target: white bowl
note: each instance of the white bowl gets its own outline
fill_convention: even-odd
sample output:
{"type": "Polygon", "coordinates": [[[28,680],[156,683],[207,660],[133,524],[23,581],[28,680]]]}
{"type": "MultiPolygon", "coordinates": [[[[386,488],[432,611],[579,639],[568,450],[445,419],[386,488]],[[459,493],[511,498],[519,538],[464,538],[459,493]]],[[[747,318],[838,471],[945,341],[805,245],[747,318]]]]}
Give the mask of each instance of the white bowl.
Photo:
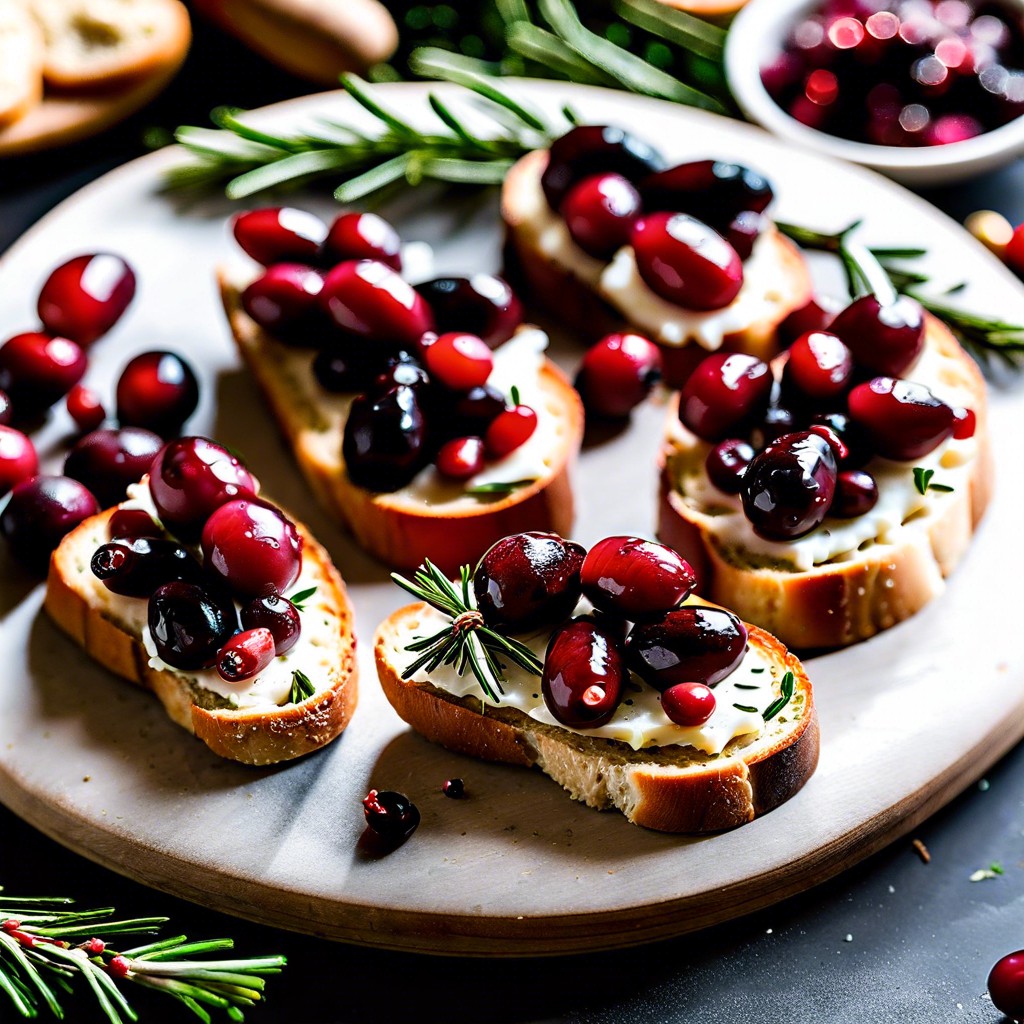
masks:
{"type": "MultiPolygon", "coordinates": [[[[738,14],[728,33],[725,56],[727,78],[734,96],[746,117],[780,137],[800,146],[873,168],[903,183],[913,185],[939,185],[957,181],[1006,164],[1024,152],[1024,116],[972,139],[940,146],[920,147],[893,147],[854,142],[824,133],[798,122],[774,102],[762,83],[759,69],[778,54],[791,27],[798,18],[818,7],[821,0],[752,0],[738,14]]],[[[1024,9],[1024,0],[1010,0],[1012,6],[1024,9]]]]}

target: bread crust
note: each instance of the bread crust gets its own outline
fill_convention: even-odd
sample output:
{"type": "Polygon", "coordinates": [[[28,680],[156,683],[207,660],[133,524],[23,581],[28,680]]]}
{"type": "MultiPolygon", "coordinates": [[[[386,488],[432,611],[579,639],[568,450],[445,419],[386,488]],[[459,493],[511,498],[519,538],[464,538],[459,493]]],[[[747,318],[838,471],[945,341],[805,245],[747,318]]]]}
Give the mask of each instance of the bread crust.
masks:
{"type": "Polygon", "coordinates": [[[337,653],[327,685],[303,702],[265,711],[246,709],[204,709],[193,703],[187,683],[174,671],[153,669],[141,639],[94,605],[76,582],[75,557],[84,540],[100,530],[105,537],[112,508],[83,522],[63,540],[51,557],[44,607],[54,622],[94,659],[123,678],[155,693],[172,720],[199,738],[219,756],[251,765],[266,765],[300,757],[326,745],[345,729],[356,707],[358,688],[353,612],[343,582],[324,549],[300,522],[295,524],[303,540],[303,558],[314,566],[319,606],[337,622],[337,653]]]}
{"type": "Polygon", "coordinates": [[[768,742],[755,741],[747,746],[734,740],[718,758],[709,758],[690,748],[653,760],[648,752],[636,752],[625,745],[539,723],[514,708],[488,706],[482,715],[477,698],[458,698],[435,688],[401,679],[401,668],[388,661],[388,637],[403,629],[404,620],[422,613],[423,604],[401,608],[379,626],[375,641],[375,658],[382,689],[398,714],[418,733],[449,749],[491,761],[541,769],[577,798],[599,809],[617,808],[633,823],[656,830],[677,833],[708,833],[733,828],[775,808],[797,793],[817,767],[820,742],[818,721],[810,683],[799,660],[771,635],[751,625],[749,641],[783,670],[794,673],[795,692],[803,696],[801,713],[768,742]]]}
{"type": "MultiPolygon", "coordinates": [[[[548,161],[548,151],[536,150],[522,157],[510,170],[502,186],[501,211],[506,227],[505,261],[509,276],[522,279],[532,295],[563,322],[586,338],[594,340],[612,331],[631,330],[644,334],[646,329],[632,323],[584,281],[540,251],[524,229],[528,207],[524,195],[535,191],[548,161]]],[[[805,304],[812,296],[812,281],[800,249],[776,231],[772,237],[776,258],[784,265],[792,290],[791,302],[778,304],[773,314],[723,338],[722,350],[748,353],[768,361],[778,353],[777,327],[789,313],[805,304]]],[[[698,363],[708,354],[708,350],[692,339],[683,345],[659,345],[663,361],[663,379],[670,388],[681,388],[698,363]]]]}
{"type": "Polygon", "coordinates": [[[571,534],[574,515],[574,501],[570,478],[583,434],[583,409],[578,394],[558,368],[546,359],[540,375],[544,394],[564,415],[566,425],[561,450],[553,452],[548,474],[497,500],[483,501],[471,508],[413,507],[389,494],[371,492],[350,482],[341,455],[341,419],[331,417],[316,397],[320,393],[309,370],[310,350],[289,348],[266,335],[242,309],[238,290],[221,273],[220,284],[223,302],[239,351],[257,383],[302,472],[322,505],[352,532],[359,544],[381,561],[396,568],[415,569],[426,555],[445,572],[454,574],[462,564],[474,564],[492,543],[504,536],[533,529],[571,534]],[[306,403],[296,402],[289,389],[300,388],[311,396],[306,403]],[[327,432],[332,432],[329,447],[322,442],[327,432]]]}
{"type": "Polygon", "coordinates": [[[678,421],[678,395],[669,403],[667,439],[660,456],[659,539],[680,551],[694,566],[702,593],[778,636],[789,645],[799,649],[840,647],[863,640],[915,614],[944,590],[945,580],[964,556],[992,495],[994,468],[987,426],[985,384],[979,369],[940,320],[928,316],[926,342],[953,361],[947,372],[974,396],[977,446],[967,486],[943,498],[943,509],[916,540],[908,538],[902,544],[875,544],[849,561],[821,565],[807,571],[755,568],[728,558],[712,534],[710,517],[688,505],[674,487],[673,459],[681,449],[672,429],[678,421]]]}

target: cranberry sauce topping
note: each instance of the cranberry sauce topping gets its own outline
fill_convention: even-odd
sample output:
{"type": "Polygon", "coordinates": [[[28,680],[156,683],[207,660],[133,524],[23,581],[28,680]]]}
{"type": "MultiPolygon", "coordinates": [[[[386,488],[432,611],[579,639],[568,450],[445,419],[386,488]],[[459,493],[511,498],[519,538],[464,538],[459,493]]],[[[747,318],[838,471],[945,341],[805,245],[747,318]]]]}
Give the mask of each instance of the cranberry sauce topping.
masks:
{"type": "Polygon", "coordinates": [[[830,328],[831,333],[839,337],[848,347],[857,366],[874,374],[899,376],[911,369],[921,352],[924,344],[925,325],[923,309],[916,300],[901,296],[892,303],[883,305],[874,295],[865,295],[855,301],[835,317],[830,328]]]}
{"type": "Polygon", "coordinates": [[[579,617],[571,620],[553,633],[547,648],[541,685],[544,701],[551,714],[562,724],[576,728],[592,728],[605,724],[612,716],[624,696],[628,673],[619,638],[590,617],[579,617]]]}
{"type": "Polygon", "coordinates": [[[467,480],[483,470],[485,463],[485,447],[482,438],[469,436],[454,439],[445,443],[439,450],[436,460],[437,469],[440,474],[448,479],[459,481],[467,480]]]}
{"type": "Polygon", "coordinates": [[[860,469],[849,469],[838,472],[834,497],[829,513],[832,517],[851,518],[865,514],[877,504],[879,493],[877,483],[872,475],[860,469]]]}
{"type": "Polygon", "coordinates": [[[629,333],[614,333],[604,337],[588,350],[583,359],[575,381],[587,413],[611,419],[620,419],[625,417],[650,394],[662,376],[662,357],[658,346],[640,335],[629,333]]]}
{"type": "Polygon", "coordinates": [[[51,553],[65,535],[90,516],[101,511],[95,497],[79,482],[63,476],[37,475],[18,483],[13,489],[6,505],[0,515],[0,533],[8,543],[11,555],[34,572],[45,572],[51,553]]]}
{"type": "Polygon", "coordinates": [[[669,687],[662,695],[662,708],[669,719],[684,728],[696,728],[707,722],[713,713],[717,703],[712,689],[703,683],[693,682],[682,682],[669,687]]]}
{"type": "Polygon", "coordinates": [[[87,367],[87,355],[77,343],[65,337],[39,332],[25,332],[12,337],[0,346],[0,387],[9,397],[15,413],[21,420],[43,411],[65,396],[82,377],[87,367]]]}
{"type": "Polygon", "coordinates": [[[117,382],[116,393],[117,415],[121,425],[146,428],[166,438],[177,434],[198,405],[199,395],[198,381],[189,363],[176,353],[168,351],[150,351],[136,356],[126,366],[117,382]]]}
{"type": "Polygon", "coordinates": [[[361,395],[353,401],[345,424],[342,451],[347,473],[354,484],[369,490],[385,492],[397,490],[408,484],[429,461],[428,430],[425,416],[413,387],[399,385],[378,396],[361,395]]]}
{"type": "Polygon", "coordinates": [[[298,608],[289,600],[276,592],[260,594],[241,606],[240,617],[243,629],[250,630],[261,628],[268,629],[272,635],[277,655],[282,655],[292,648],[299,639],[301,631],[301,620],[298,608]]]}
{"type": "Polygon", "coordinates": [[[561,212],[572,240],[589,255],[604,260],[610,259],[618,249],[629,243],[633,223],[641,211],[640,196],[635,187],[623,176],[612,173],[602,173],[586,178],[572,186],[562,203],[561,212]]]}
{"type": "Polygon", "coordinates": [[[716,353],[702,361],[687,382],[680,395],[679,418],[684,425],[704,440],[715,441],[734,436],[745,427],[749,427],[764,414],[770,399],[773,380],[769,366],[755,357],[733,353],[716,353]]]}
{"type": "Polygon", "coordinates": [[[492,372],[494,364],[490,348],[478,337],[471,334],[453,332],[439,335],[426,350],[426,367],[431,376],[447,388],[463,393],[484,385],[492,372]]]}
{"type": "Polygon", "coordinates": [[[100,429],[87,434],[76,442],[65,460],[64,471],[66,475],[82,482],[94,495],[104,509],[125,500],[127,486],[139,481],[149,469],[163,445],[162,439],[151,431],[135,427],[123,427],[119,429],[100,429]]]}
{"type": "Polygon", "coordinates": [[[243,308],[254,321],[281,341],[308,346],[310,335],[321,328],[324,316],[317,300],[324,286],[324,278],[321,271],[308,265],[295,263],[278,263],[271,266],[243,291],[241,298],[243,308]]]}
{"type": "Polygon", "coordinates": [[[772,187],[762,176],[742,166],[728,162],[705,159],[681,164],[649,176],[638,184],[644,208],[647,212],[663,211],[688,213],[724,233],[742,213],[762,214],[773,199],[772,187]]]}
{"type": "Polygon", "coordinates": [[[216,667],[220,677],[229,682],[239,682],[248,680],[256,676],[268,666],[275,656],[275,648],[274,637],[269,629],[261,627],[242,631],[229,639],[216,655],[216,667]]]}
{"type": "Polygon", "coordinates": [[[328,236],[328,228],[319,217],[305,211],[289,207],[273,207],[244,212],[235,217],[232,226],[234,237],[242,249],[255,260],[267,267],[282,262],[314,263],[318,261],[321,248],[328,236]]]}
{"type": "Polygon", "coordinates": [[[201,566],[187,550],[176,542],[161,538],[136,537],[114,540],[97,548],[92,557],[90,565],[92,573],[101,580],[106,588],[119,595],[141,598],[151,596],[158,587],[171,581],[202,582],[203,575],[201,566]]]}
{"type": "Polygon", "coordinates": [[[127,308],[135,294],[136,280],[132,269],[121,257],[110,254],[92,254],[75,257],[55,269],[41,288],[38,299],[38,315],[45,329],[52,334],[61,335],[87,347],[112,328],[127,308]]]}
{"type": "Polygon", "coordinates": [[[101,426],[106,417],[106,413],[99,395],[92,389],[82,384],[76,384],[67,395],[66,406],[68,412],[80,432],[87,433],[97,429],[101,426]]]}
{"type": "Polygon", "coordinates": [[[38,470],[38,459],[35,447],[29,437],[17,429],[0,424],[0,497],[6,494],[11,488],[35,475],[38,470]]]}
{"type": "Polygon", "coordinates": [[[493,458],[503,458],[527,442],[536,430],[538,421],[536,411],[531,407],[523,403],[501,412],[489,425],[484,436],[486,453],[493,458]]]}
{"type": "Polygon", "coordinates": [[[956,419],[952,408],[937,398],[923,385],[886,377],[878,377],[855,387],[849,396],[849,409],[852,420],[865,430],[875,450],[885,457],[897,460],[913,460],[927,455],[953,434],[956,419]]]}
{"type": "Polygon", "coordinates": [[[434,315],[437,331],[441,333],[460,331],[471,333],[481,338],[493,349],[508,340],[523,321],[523,305],[505,280],[497,276],[481,273],[468,277],[442,277],[418,285],[416,289],[429,305],[434,315]]]}
{"type": "Polygon", "coordinates": [[[848,347],[833,333],[822,331],[813,331],[800,336],[792,345],[784,368],[782,380],[784,393],[823,407],[843,395],[850,383],[854,368],[853,357],[848,347]]]}
{"type": "Polygon", "coordinates": [[[212,584],[173,581],[164,583],[153,592],[148,605],[148,625],[159,657],[173,667],[185,670],[194,670],[212,667],[221,648],[236,631],[238,624],[237,613],[227,591],[212,584]]]}
{"type": "Polygon", "coordinates": [[[320,261],[326,265],[333,265],[346,260],[373,259],[385,264],[397,272],[402,272],[401,241],[398,233],[392,225],[375,213],[350,212],[340,214],[332,224],[323,245],[320,261]]]}
{"type": "Polygon", "coordinates": [[[740,494],[743,478],[755,454],[754,448],[743,439],[728,439],[718,443],[708,454],[705,461],[705,469],[712,484],[725,494],[740,494]]]}

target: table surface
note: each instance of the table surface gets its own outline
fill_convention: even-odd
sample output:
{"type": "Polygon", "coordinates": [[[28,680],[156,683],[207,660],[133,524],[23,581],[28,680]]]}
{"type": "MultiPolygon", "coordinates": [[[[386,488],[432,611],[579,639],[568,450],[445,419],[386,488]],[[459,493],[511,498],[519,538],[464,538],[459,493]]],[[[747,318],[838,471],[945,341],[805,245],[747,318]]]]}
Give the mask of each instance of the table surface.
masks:
{"type": "MultiPolygon", "coordinates": [[[[123,916],[167,915],[176,931],[194,937],[232,936],[240,953],[285,953],[290,967],[268,985],[269,1003],[248,1015],[253,1023],[346,1024],[411,1017],[429,1022],[649,1022],[718,1021],[995,1022],[1001,1019],[985,995],[986,972],[1000,955],[1024,945],[1024,747],[1019,747],[975,786],[914,832],[932,856],[926,865],[908,839],[900,841],[824,886],[740,921],[646,948],[560,959],[519,961],[436,958],[373,951],[301,937],[214,913],[132,883],[70,853],[0,807],[0,880],[8,894],[68,894],[85,906],[115,905],[123,916]],[[975,884],[971,873],[997,861],[1005,866],[1005,875],[975,884]]],[[[0,163],[0,253],[55,204],[101,173],[144,152],[142,136],[147,128],[205,123],[210,106],[221,103],[251,108],[309,91],[308,84],[277,71],[200,23],[190,59],[172,87],[145,111],[103,136],[58,152],[0,163]]],[[[1024,220],[1024,166],[1019,164],[952,189],[928,192],[925,197],[959,220],[976,208],[994,208],[1016,221],[1024,220]]],[[[179,1005],[142,991],[129,993],[144,1022],[183,1021],[191,1018],[179,1005]]],[[[86,1022],[103,1018],[87,997],[67,1004],[67,1019],[86,1022]]]]}

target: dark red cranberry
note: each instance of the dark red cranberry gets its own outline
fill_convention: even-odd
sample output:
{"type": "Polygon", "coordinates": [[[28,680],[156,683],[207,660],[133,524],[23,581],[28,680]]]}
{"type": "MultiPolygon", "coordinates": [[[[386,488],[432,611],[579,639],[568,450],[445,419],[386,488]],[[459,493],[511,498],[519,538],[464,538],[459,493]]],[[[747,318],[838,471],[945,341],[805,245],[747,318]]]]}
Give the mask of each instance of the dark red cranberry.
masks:
{"type": "Polygon", "coordinates": [[[845,469],[862,466],[872,457],[873,453],[866,433],[847,414],[835,411],[814,414],[810,426],[820,425],[828,427],[833,434],[841,440],[848,453],[841,463],[845,469]]]}
{"type": "Polygon", "coordinates": [[[447,436],[483,436],[493,421],[506,410],[506,399],[497,389],[490,385],[484,385],[464,393],[452,396],[452,401],[446,401],[438,411],[447,436]]]}
{"type": "Polygon", "coordinates": [[[459,481],[467,480],[483,470],[485,463],[485,453],[483,440],[478,437],[462,437],[446,442],[440,449],[436,458],[436,465],[439,473],[449,479],[459,481]]]}
{"type": "Polygon", "coordinates": [[[160,585],[150,597],[148,607],[148,626],[160,658],[173,667],[185,670],[195,670],[210,667],[216,662],[218,651],[235,632],[238,624],[237,614],[229,595],[218,587],[182,581],[172,581],[160,585]]]}
{"type": "Polygon", "coordinates": [[[834,334],[822,331],[815,331],[804,334],[794,342],[790,349],[783,373],[783,384],[788,393],[801,397],[813,405],[820,405],[836,399],[846,391],[853,374],[854,366],[852,356],[846,345],[834,334]]]}
{"type": "Polygon", "coordinates": [[[452,799],[462,799],[465,795],[464,779],[457,777],[444,780],[442,787],[442,791],[444,795],[452,799]]]}
{"type": "Polygon", "coordinates": [[[822,522],[831,504],[836,487],[837,465],[832,448],[822,436],[808,432],[800,432],[781,436],[756,456],[745,473],[741,494],[745,514],[759,535],[772,540],[790,540],[805,535],[822,522]]]}
{"type": "Polygon", "coordinates": [[[1007,1017],[1016,1020],[1024,1017],[1024,949],[1002,957],[993,967],[988,977],[987,986],[994,1007],[1007,1017]]]}
{"type": "Polygon", "coordinates": [[[82,377],[87,367],[87,357],[82,348],[70,339],[39,332],[25,332],[12,337],[0,347],[0,385],[7,393],[18,415],[22,419],[45,410],[67,394],[82,377]]]}
{"type": "Polygon", "coordinates": [[[108,536],[113,540],[121,539],[130,540],[141,537],[154,538],[162,537],[163,533],[160,527],[148,512],[135,508],[119,508],[113,510],[108,521],[108,536]]]}
{"type": "Polygon", "coordinates": [[[332,223],[323,246],[322,257],[326,264],[333,265],[346,260],[373,259],[385,264],[400,273],[402,269],[400,236],[392,225],[375,213],[350,212],[341,214],[332,223]]]}
{"type": "Polygon", "coordinates": [[[216,666],[220,677],[229,682],[239,682],[252,679],[269,666],[275,656],[274,638],[269,629],[259,627],[241,632],[230,638],[218,652],[216,658],[216,666]]]}
{"type": "Polygon", "coordinates": [[[256,261],[266,266],[281,262],[313,263],[317,261],[321,247],[328,235],[328,229],[322,220],[309,212],[289,207],[271,207],[244,212],[235,217],[232,226],[234,237],[242,249],[256,261]]]}
{"type": "Polygon", "coordinates": [[[977,424],[976,415],[972,410],[962,407],[954,408],[954,416],[953,437],[957,440],[965,440],[974,436],[977,424]]]}
{"type": "Polygon", "coordinates": [[[468,278],[462,277],[438,278],[418,285],[416,289],[430,305],[434,315],[437,332],[465,331],[482,338],[489,347],[496,348],[510,338],[523,321],[523,305],[505,280],[497,276],[481,273],[468,278]]]}
{"type": "Polygon", "coordinates": [[[202,547],[206,570],[223,579],[234,594],[244,597],[254,597],[272,591],[283,592],[292,585],[299,576],[302,562],[302,540],[293,523],[278,510],[257,500],[239,499],[221,505],[211,514],[202,531],[202,547]]]}
{"type": "Polygon", "coordinates": [[[130,303],[135,294],[136,280],[132,269],[121,257],[110,254],[88,254],[73,258],[55,269],[41,288],[38,300],[38,316],[48,332],[72,339],[80,345],[87,347],[113,327],[130,303]]]}
{"type": "Polygon", "coordinates": [[[717,703],[713,691],[706,684],[695,682],[683,682],[671,686],[663,692],[661,700],[663,711],[672,722],[685,728],[695,728],[707,723],[714,711],[717,703]]]}
{"type": "Polygon", "coordinates": [[[419,825],[421,818],[418,808],[408,797],[400,792],[371,789],[363,801],[364,815],[367,826],[383,839],[393,842],[399,842],[409,837],[419,825]]]}
{"type": "Polygon", "coordinates": [[[954,411],[922,385],[889,377],[877,377],[852,389],[848,401],[850,417],[865,430],[875,451],[886,458],[908,461],[927,455],[952,435],[955,423],[954,411]]]}
{"type": "Polygon", "coordinates": [[[501,412],[485,431],[484,439],[487,453],[492,459],[502,459],[526,443],[537,429],[537,415],[533,408],[523,403],[501,412]]]}
{"type": "Polygon", "coordinates": [[[742,261],[746,262],[752,254],[755,244],[769,222],[763,215],[749,211],[744,211],[737,215],[723,230],[723,236],[736,252],[742,261]]]}
{"type": "Polygon", "coordinates": [[[9,425],[13,419],[13,407],[9,396],[6,391],[0,390],[0,425],[9,425]]]}
{"type": "Polygon", "coordinates": [[[837,432],[827,425],[818,423],[813,423],[808,427],[808,431],[821,437],[827,442],[832,449],[837,465],[842,463],[849,457],[849,451],[845,443],[837,432]]]}
{"type": "Polygon", "coordinates": [[[379,374],[373,381],[369,390],[375,394],[383,394],[397,386],[407,386],[418,390],[420,397],[424,398],[428,393],[428,387],[431,382],[431,377],[424,368],[417,363],[410,361],[398,361],[390,364],[385,371],[379,374]]]}
{"type": "Polygon", "coordinates": [[[0,516],[0,532],[8,543],[11,554],[15,559],[34,571],[45,572],[51,553],[65,535],[87,518],[99,512],[99,506],[94,496],[80,483],[67,477],[39,475],[23,481],[15,486],[0,516]]]}
{"type": "Polygon", "coordinates": [[[353,401],[345,424],[342,451],[348,475],[355,485],[374,491],[387,492],[398,490],[408,484],[427,463],[429,457],[427,423],[414,388],[400,385],[379,396],[360,395],[353,401]]]}
{"type": "Polygon", "coordinates": [[[756,450],[760,450],[778,438],[786,434],[794,432],[798,427],[798,418],[792,409],[778,405],[772,405],[765,412],[762,418],[750,432],[751,444],[756,450]]]}
{"type": "Polygon", "coordinates": [[[634,186],[622,175],[606,172],[585,178],[571,187],[563,201],[560,211],[572,239],[585,252],[597,259],[608,260],[629,241],[633,222],[641,211],[640,196],[634,186]]]}
{"type": "Polygon", "coordinates": [[[163,524],[174,533],[187,539],[198,539],[206,521],[216,508],[235,499],[255,496],[259,488],[258,480],[229,451],[217,443],[203,437],[188,437],[172,441],[165,445],[151,466],[149,488],[154,504],[163,524]]]}
{"type": "Polygon", "coordinates": [[[301,345],[309,345],[316,334],[322,314],[318,300],[324,284],[324,278],[321,271],[306,265],[294,263],[278,263],[272,265],[243,291],[241,301],[246,313],[260,326],[280,340],[301,345]]]}
{"type": "Polygon", "coordinates": [[[434,329],[433,315],[425,300],[389,266],[376,260],[359,260],[340,263],[327,274],[320,296],[321,306],[336,325],[348,334],[412,348],[424,333],[434,329]]]}
{"type": "Polygon", "coordinates": [[[149,598],[161,584],[177,580],[200,584],[203,577],[202,568],[190,552],[176,542],[167,539],[137,536],[131,539],[122,538],[100,546],[93,554],[90,565],[93,574],[112,592],[124,596],[149,598]]]}
{"type": "Polygon", "coordinates": [[[240,614],[241,624],[246,631],[261,628],[269,629],[273,637],[276,655],[283,655],[297,643],[301,633],[301,617],[298,609],[290,600],[275,592],[271,592],[253,598],[241,606],[240,614]]]}
{"type": "Polygon", "coordinates": [[[557,721],[573,728],[595,728],[609,721],[623,698],[629,676],[619,638],[590,617],[579,617],[556,629],[547,646],[541,685],[544,702],[557,721]]]}
{"type": "Polygon", "coordinates": [[[789,313],[780,323],[778,329],[778,338],[782,347],[788,347],[798,338],[809,332],[829,330],[831,324],[835,317],[835,312],[821,305],[817,298],[811,298],[805,305],[789,313]]]}
{"type": "Polygon", "coordinates": [[[636,220],[631,239],[640,276],[652,291],[668,301],[688,309],[702,311],[719,309],[730,304],[741,290],[744,278],[742,262],[734,249],[714,229],[686,214],[654,213],[636,220]]]}
{"type": "Polygon", "coordinates": [[[835,317],[829,329],[848,346],[858,367],[876,374],[898,377],[915,363],[924,345],[925,325],[923,309],[916,300],[903,296],[884,306],[873,293],[859,298],[835,317]]]}
{"type": "Polygon", "coordinates": [[[0,496],[4,495],[15,486],[35,475],[38,470],[38,459],[35,447],[29,437],[15,428],[0,425],[0,496]]]}
{"type": "Polygon", "coordinates": [[[66,402],[67,410],[80,432],[85,433],[98,429],[102,424],[106,416],[102,401],[94,390],[81,384],[76,384],[68,394],[66,402]]]}
{"type": "Polygon", "coordinates": [[[426,351],[426,367],[432,377],[449,389],[460,392],[465,392],[485,384],[493,369],[493,357],[489,348],[479,337],[464,333],[447,333],[439,335],[426,351]]]}
{"type": "Polygon", "coordinates": [[[174,352],[157,350],[143,353],[133,358],[126,366],[117,382],[116,393],[117,417],[122,426],[144,427],[166,437],[176,434],[195,410],[199,399],[199,386],[194,372],[188,362],[174,352]]]}
{"type": "Polygon", "coordinates": [[[696,577],[690,565],[674,550],[664,545],[638,537],[615,536],[602,539],[591,548],[584,561],[581,571],[583,593],[598,610],[633,621],[659,616],[676,607],[692,592],[696,584],[696,577]]]}
{"type": "Polygon", "coordinates": [[[742,432],[741,428],[760,419],[767,409],[771,395],[773,379],[768,365],[755,357],[736,353],[719,352],[705,358],[691,375],[680,395],[679,418],[684,425],[704,440],[717,441],[742,432]]]}
{"type": "Polygon", "coordinates": [[[769,183],[761,175],[737,164],[706,159],[681,164],[647,177],[640,182],[639,187],[645,210],[681,212],[698,217],[704,222],[723,230],[742,212],[762,213],[772,201],[773,193],[769,183]]]}
{"type": "Polygon", "coordinates": [[[541,626],[558,623],[573,612],[581,592],[580,572],[586,553],[584,547],[551,533],[528,532],[512,535],[499,540],[483,555],[474,572],[473,583],[477,604],[488,625],[514,632],[527,631],[541,626]]]}
{"type": "Polygon", "coordinates": [[[610,418],[624,418],[648,396],[661,378],[662,360],[660,349],[645,337],[631,333],[615,333],[606,336],[586,352],[576,378],[575,385],[589,414],[610,418]]]}
{"type": "Polygon", "coordinates": [[[734,614],[715,607],[687,606],[672,611],[655,622],[634,625],[627,639],[627,657],[632,668],[648,683],[662,692],[680,683],[697,682],[712,686],[730,674],[742,661],[746,649],[747,629],[734,614]]]}
{"type": "Polygon", "coordinates": [[[835,492],[829,512],[830,516],[841,518],[852,518],[860,516],[871,510],[877,503],[879,496],[878,486],[873,476],[865,471],[857,469],[848,469],[838,473],[835,492]]]}
{"type": "Polygon", "coordinates": [[[728,439],[718,443],[708,454],[705,461],[706,472],[712,484],[724,493],[734,495],[740,493],[744,476],[755,455],[753,447],[743,439],[728,439]]]}
{"type": "Polygon", "coordinates": [[[149,470],[163,443],[160,437],[151,431],[133,427],[123,427],[119,429],[100,429],[87,434],[76,442],[65,460],[64,473],[86,485],[103,507],[110,507],[124,500],[128,486],[139,481],[149,470]]]}
{"type": "Polygon", "coordinates": [[[312,365],[313,374],[322,388],[331,393],[363,392],[369,389],[377,377],[386,369],[386,351],[369,339],[351,337],[342,335],[335,338],[315,356],[312,365]]]}

